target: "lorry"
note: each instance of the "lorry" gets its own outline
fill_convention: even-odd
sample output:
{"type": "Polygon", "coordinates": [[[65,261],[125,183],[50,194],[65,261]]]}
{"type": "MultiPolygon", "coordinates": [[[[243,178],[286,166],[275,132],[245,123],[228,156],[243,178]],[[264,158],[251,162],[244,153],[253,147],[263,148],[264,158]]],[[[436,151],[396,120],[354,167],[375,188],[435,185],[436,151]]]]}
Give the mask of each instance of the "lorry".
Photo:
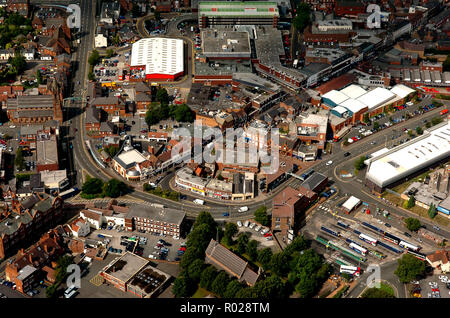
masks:
{"type": "Polygon", "coordinates": [[[192,201],[196,204],[203,205],[204,205],[204,200],[198,199],[196,199],[192,201]]]}

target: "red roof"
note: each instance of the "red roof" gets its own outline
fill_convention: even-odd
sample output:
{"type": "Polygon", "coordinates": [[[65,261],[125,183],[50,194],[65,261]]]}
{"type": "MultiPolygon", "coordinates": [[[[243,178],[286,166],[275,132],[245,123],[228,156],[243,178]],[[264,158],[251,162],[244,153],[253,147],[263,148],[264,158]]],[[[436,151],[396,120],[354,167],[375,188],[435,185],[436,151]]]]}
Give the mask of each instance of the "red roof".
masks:
{"type": "Polygon", "coordinates": [[[323,84],[316,88],[315,90],[322,95],[323,95],[332,90],[338,90],[351,83],[355,80],[356,76],[352,74],[346,73],[323,84]]]}

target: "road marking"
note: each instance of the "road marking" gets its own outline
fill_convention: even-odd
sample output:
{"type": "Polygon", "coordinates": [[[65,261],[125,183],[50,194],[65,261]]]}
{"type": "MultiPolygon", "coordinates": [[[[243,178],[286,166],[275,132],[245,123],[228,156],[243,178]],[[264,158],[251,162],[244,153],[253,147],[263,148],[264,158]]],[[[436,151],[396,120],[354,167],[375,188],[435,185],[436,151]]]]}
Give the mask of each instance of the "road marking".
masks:
{"type": "Polygon", "coordinates": [[[90,283],[91,283],[96,286],[98,287],[102,285],[104,281],[104,278],[98,274],[94,276],[90,281],[90,283]]]}

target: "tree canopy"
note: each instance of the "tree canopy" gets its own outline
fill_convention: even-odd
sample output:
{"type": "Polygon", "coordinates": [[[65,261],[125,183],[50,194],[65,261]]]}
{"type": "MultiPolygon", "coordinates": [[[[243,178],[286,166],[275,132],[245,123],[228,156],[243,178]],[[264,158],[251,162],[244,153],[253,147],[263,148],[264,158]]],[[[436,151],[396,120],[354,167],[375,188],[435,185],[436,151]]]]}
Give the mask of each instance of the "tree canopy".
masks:
{"type": "Polygon", "coordinates": [[[267,214],[267,207],[265,206],[260,206],[254,213],[255,221],[263,225],[264,226],[269,226],[271,221],[269,216],[267,214]]]}
{"type": "Polygon", "coordinates": [[[437,211],[436,206],[432,203],[429,208],[428,210],[428,214],[431,219],[432,219],[437,215],[437,211]]]}
{"type": "Polygon", "coordinates": [[[411,218],[406,218],[404,221],[406,226],[408,229],[409,230],[414,232],[419,230],[421,226],[421,224],[419,220],[415,218],[413,218],[409,217],[411,218]]]}
{"type": "Polygon", "coordinates": [[[104,194],[109,197],[114,198],[116,198],[125,194],[128,192],[128,188],[126,184],[123,182],[116,179],[110,179],[105,185],[104,190],[104,194]]]}
{"type": "Polygon", "coordinates": [[[365,163],[364,162],[366,158],[363,156],[359,157],[354,163],[354,166],[357,171],[363,170],[362,169],[365,167],[365,163]]]}
{"type": "Polygon", "coordinates": [[[99,194],[103,192],[103,181],[100,179],[87,176],[87,180],[84,183],[82,187],[82,192],[86,194],[99,194]]]}
{"type": "Polygon", "coordinates": [[[417,279],[417,277],[423,275],[425,272],[425,263],[417,258],[410,254],[404,254],[401,259],[398,260],[398,267],[394,273],[399,277],[399,280],[403,283],[407,283],[413,280],[417,279]]]}
{"type": "Polygon", "coordinates": [[[296,9],[296,15],[293,20],[293,24],[296,29],[300,32],[302,32],[310,22],[310,12],[311,10],[308,4],[302,2],[300,3],[299,3],[296,9]]]}

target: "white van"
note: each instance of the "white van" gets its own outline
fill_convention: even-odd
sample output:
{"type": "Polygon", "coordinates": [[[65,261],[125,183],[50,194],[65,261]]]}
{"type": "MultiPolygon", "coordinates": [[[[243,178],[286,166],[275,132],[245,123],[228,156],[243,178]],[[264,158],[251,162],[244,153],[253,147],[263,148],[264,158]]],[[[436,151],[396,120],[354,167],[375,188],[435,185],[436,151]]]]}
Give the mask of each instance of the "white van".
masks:
{"type": "Polygon", "coordinates": [[[244,226],[247,227],[249,226],[250,222],[248,220],[244,222],[244,226]]]}
{"type": "Polygon", "coordinates": [[[192,201],[196,204],[203,205],[204,205],[204,200],[198,199],[196,199],[192,201]]]}
{"type": "Polygon", "coordinates": [[[238,211],[239,212],[245,212],[249,210],[247,206],[243,206],[245,207],[240,207],[238,211]]]}

